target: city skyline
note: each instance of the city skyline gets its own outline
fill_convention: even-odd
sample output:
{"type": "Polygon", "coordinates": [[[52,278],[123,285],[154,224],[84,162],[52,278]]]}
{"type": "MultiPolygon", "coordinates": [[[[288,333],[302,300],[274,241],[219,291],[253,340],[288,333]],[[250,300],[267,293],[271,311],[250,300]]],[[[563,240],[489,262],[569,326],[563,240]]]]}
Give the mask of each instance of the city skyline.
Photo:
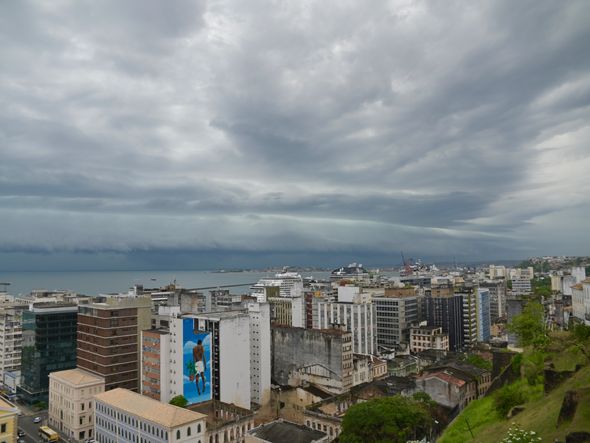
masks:
{"type": "Polygon", "coordinates": [[[584,1],[542,2],[429,3],[405,1],[362,3],[289,1],[271,5],[258,1],[178,1],[173,6],[154,1],[63,2],[8,2],[0,5],[2,71],[0,75],[0,196],[0,268],[11,270],[78,269],[204,269],[360,262],[370,264],[399,264],[399,251],[431,261],[516,260],[538,255],[587,255],[590,245],[586,230],[590,184],[590,45],[590,10],[584,1]]]}

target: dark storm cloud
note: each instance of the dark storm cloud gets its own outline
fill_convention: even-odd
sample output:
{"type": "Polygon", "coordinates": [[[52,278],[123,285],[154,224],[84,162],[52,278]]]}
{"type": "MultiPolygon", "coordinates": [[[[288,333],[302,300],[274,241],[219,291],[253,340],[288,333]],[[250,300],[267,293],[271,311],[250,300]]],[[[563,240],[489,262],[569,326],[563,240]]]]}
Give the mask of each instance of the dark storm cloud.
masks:
{"type": "Polygon", "coordinates": [[[590,9],[584,1],[554,2],[348,2],[182,1],[170,3],[141,1],[5,2],[0,6],[0,95],[3,105],[0,109],[0,249],[7,251],[115,251],[158,250],[283,251],[348,254],[352,251],[381,253],[402,249],[429,256],[516,257],[539,253],[585,253],[588,247],[582,221],[588,217],[590,118],[590,9]]]}

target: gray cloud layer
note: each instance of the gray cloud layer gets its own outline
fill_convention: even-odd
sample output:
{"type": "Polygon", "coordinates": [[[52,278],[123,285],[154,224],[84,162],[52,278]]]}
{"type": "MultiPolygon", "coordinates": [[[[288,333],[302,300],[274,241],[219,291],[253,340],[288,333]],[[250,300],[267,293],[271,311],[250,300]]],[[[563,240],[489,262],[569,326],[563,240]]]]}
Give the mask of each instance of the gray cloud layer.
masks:
{"type": "Polygon", "coordinates": [[[590,7],[586,1],[457,2],[227,1],[89,1],[3,2],[0,6],[0,155],[0,251],[72,251],[195,250],[327,252],[375,251],[380,254],[401,249],[424,255],[473,258],[518,257],[544,253],[585,254],[590,246],[587,230],[590,183],[590,7]]]}

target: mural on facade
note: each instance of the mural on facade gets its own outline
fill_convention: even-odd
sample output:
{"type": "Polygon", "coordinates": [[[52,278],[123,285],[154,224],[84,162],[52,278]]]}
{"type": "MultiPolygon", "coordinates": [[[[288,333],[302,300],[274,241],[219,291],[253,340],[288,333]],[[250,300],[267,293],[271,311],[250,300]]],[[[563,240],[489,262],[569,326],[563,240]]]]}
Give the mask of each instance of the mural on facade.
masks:
{"type": "Polygon", "coordinates": [[[190,404],[206,401],[212,399],[211,386],[211,338],[210,333],[203,331],[195,330],[195,319],[183,319],[183,394],[190,404]]]}

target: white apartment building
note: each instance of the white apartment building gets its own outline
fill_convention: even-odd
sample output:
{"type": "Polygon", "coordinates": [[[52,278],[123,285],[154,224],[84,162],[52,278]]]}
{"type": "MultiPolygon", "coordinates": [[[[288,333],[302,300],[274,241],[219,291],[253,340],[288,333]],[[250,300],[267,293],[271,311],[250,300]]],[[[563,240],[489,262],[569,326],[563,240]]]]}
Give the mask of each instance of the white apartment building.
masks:
{"type": "Polygon", "coordinates": [[[266,302],[267,288],[271,287],[275,287],[279,288],[279,297],[303,297],[303,281],[301,275],[293,272],[286,272],[284,273],[275,274],[274,278],[261,278],[256,284],[251,287],[251,295],[257,297],[258,302],[266,302]]]}
{"type": "Polygon", "coordinates": [[[143,396],[126,389],[118,388],[99,394],[95,398],[95,439],[99,443],[206,443],[206,415],[168,404],[143,396]]]}
{"type": "Polygon", "coordinates": [[[250,321],[250,373],[251,401],[263,406],[270,400],[271,388],[271,340],[270,317],[270,306],[266,303],[257,303],[252,302],[247,304],[248,313],[250,321]]]}
{"type": "Polygon", "coordinates": [[[193,314],[174,317],[170,319],[170,360],[168,376],[169,380],[169,398],[179,395],[183,395],[184,379],[184,365],[183,361],[185,341],[183,337],[183,322],[186,318],[194,323],[194,329],[209,333],[211,337],[211,366],[212,398],[247,409],[251,408],[250,343],[250,317],[246,311],[226,311],[214,313],[193,314]]]}
{"type": "Polygon", "coordinates": [[[532,292],[531,280],[527,277],[517,277],[512,280],[512,295],[526,295],[532,292]]]}
{"type": "Polygon", "coordinates": [[[105,379],[80,369],[73,369],[49,373],[49,401],[48,420],[49,426],[65,435],[72,441],[81,442],[94,437],[94,420],[93,397],[105,391],[105,379]]]}
{"type": "Polygon", "coordinates": [[[14,303],[8,303],[0,305],[0,379],[4,385],[15,391],[19,384],[20,380],[22,344],[22,311],[28,306],[24,304],[14,303]]]}
{"type": "Polygon", "coordinates": [[[374,303],[348,303],[317,301],[317,307],[318,311],[317,320],[317,324],[314,324],[314,329],[329,329],[340,326],[344,326],[345,330],[352,334],[352,341],[353,353],[360,354],[376,354],[375,320],[374,303]]]}
{"type": "Polygon", "coordinates": [[[582,282],[572,286],[572,315],[577,319],[585,324],[585,325],[590,326],[590,278],[582,281],[582,282]]]}

